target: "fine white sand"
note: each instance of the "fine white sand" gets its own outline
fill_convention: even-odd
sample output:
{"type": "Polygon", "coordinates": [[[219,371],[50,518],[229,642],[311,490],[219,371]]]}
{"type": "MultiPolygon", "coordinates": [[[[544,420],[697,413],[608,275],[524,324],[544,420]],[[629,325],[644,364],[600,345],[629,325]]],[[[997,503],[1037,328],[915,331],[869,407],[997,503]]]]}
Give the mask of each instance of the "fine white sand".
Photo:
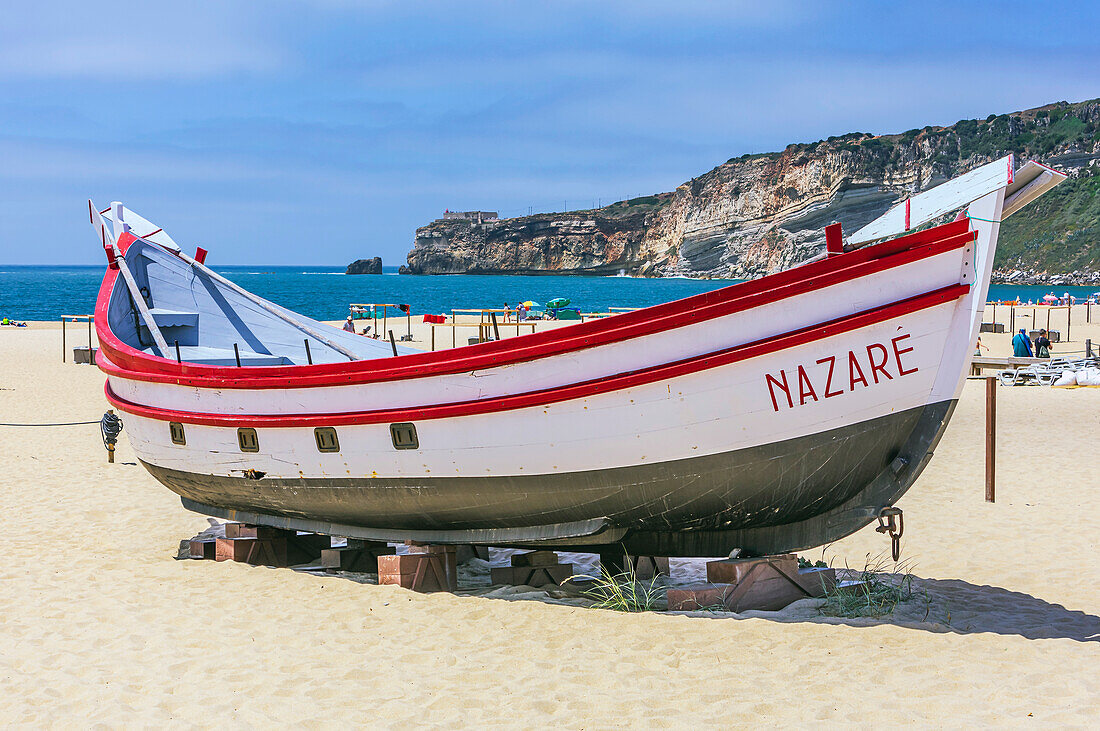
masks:
{"type": "MultiPolygon", "coordinates": [[[[333,577],[225,563],[173,560],[179,542],[208,526],[138,466],[123,436],[115,465],[107,465],[97,427],[0,428],[0,501],[7,517],[0,575],[0,722],[25,726],[278,724],[402,726],[408,725],[533,727],[734,726],[848,722],[866,726],[912,721],[937,726],[1093,725],[1100,714],[1100,534],[1093,525],[1100,505],[1100,389],[999,388],[998,502],[984,503],[984,382],[971,381],[929,468],[899,504],[905,511],[904,557],[912,560],[921,599],[884,620],[840,623],[818,617],[812,599],[756,618],[620,614],[540,601],[502,601],[490,597],[525,592],[489,591],[490,596],[425,595],[333,577]]],[[[102,375],[94,368],[61,363],[57,326],[36,324],[26,329],[0,328],[0,422],[38,423],[97,419],[105,409],[102,375]]],[[[887,548],[888,540],[868,528],[826,549],[826,560],[858,567],[887,548]]],[[[1100,327],[1074,325],[1074,341],[1054,349],[1081,349],[1084,336],[1100,342],[1100,327]]],[[[1007,336],[983,339],[1006,356],[1007,336]]]]}

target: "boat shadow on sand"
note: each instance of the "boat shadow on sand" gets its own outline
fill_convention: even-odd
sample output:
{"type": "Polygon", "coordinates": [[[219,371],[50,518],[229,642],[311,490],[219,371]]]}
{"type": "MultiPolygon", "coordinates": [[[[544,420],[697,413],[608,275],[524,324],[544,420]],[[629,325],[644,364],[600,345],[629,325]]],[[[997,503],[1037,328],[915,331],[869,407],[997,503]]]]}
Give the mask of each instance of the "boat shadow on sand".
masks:
{"type": "MultiPolygon", "coordinates": [[[[967,634],[984,633],[1020,636],[1029,639],[1068,639],[1080,642],[1100,642],[1100,617],[1048,602],[1024,593],[986,585],[977,585],[957,579],[927,579],[910,575],[911,593],[908,599],[895,605],[891,611],[881,616],[833,616],[828,599],[810,598],[797,601],[778,611],[745,611],[738,613],[715,611],[688,611],[667,613],[701,618],[764,619],[780,622],[805,622],[863,627],[889,625],[930,632],[967,634]]],[[[584,606],[591,604],[584,597],[583,590],[544,589],[506,586],[465,592],[488,598],[512,600],[537,600],[551,603],[584,606]]],[[[894,581],[902,581],[901,575],[892,575],[894,581]]]]}
{"type": "Polygon", "coordinates": [[[738,617],[759,617],[785,622],[811,622],[859,627],[889,625],[932,632],[965,634],[986,633],[1020,636],[1029,639],[1069,639],[1081,642],[1100,642],[1100,617],[1048,602],[1024,593],[986,585],[977,585],[957,579],[927,579],[913,577],[911,598],[896,605],[891,613],[877,617],[841,617],[828,615],[827,599],[804,599],[776,612],[744,612],[738,617]]]}

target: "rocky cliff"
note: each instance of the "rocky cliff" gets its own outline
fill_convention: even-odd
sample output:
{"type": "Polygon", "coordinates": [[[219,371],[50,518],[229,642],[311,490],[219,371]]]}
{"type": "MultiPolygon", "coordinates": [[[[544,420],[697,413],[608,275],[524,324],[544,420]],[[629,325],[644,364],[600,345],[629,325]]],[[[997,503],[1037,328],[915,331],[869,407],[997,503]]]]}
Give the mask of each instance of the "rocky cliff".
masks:
{"type": "Polygon", "coordinates": [[[1100,99],[1073,104],[1060,103],[1016,113],[881,136],[853,133],[808,144],[792,144],[782,151],[734,158],[670,192],[616,203],[600,209],[490,221],[440,220],[418,229],[407,267],[413,273],[571,273],[724,278],[752,278],[783,269],[824,250],[823,227],[836,220],[850,233],[881,214],[897,201],[1010,152],[1042,161],[1074,176],[1054,193],[1008,220],[1002,230],[998,267],[1002,279],[1025,268],[1074,280],[1100,277],[1100,209],[1096,195],[1100,182],[1100,99]]]}

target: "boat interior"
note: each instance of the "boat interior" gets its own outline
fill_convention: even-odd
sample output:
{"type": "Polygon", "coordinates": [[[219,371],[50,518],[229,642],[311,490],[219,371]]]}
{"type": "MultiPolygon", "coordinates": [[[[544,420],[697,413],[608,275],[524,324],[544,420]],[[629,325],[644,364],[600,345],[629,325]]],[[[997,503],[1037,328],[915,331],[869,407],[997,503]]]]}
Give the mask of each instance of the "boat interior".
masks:
{"type": "MultiPolygon", "coordinates": [[[[296,365],[350,361],[350,352],[356,360],[393,357],[393,347],[389,341],[357,335],[300,315],[265,301],[262,305],[241,294],[192,264],[158,245],[137,238],[127,248],[125,261],[153,320],[169,347],[169,353],[160,353],[124,277],[118,277],[109,302],[108,319],[110,329],[122,342],[146,353],[176,359],[189,363],[227,366],[256,366],[296,365]],[[275,312],[281,312],[296,325],[279,317],[275,312]],[[310,334],[310,330],[320,334],[327,343],[310,334]]],[[[398,354],[419,352],[398,344],[398,354]]]]}

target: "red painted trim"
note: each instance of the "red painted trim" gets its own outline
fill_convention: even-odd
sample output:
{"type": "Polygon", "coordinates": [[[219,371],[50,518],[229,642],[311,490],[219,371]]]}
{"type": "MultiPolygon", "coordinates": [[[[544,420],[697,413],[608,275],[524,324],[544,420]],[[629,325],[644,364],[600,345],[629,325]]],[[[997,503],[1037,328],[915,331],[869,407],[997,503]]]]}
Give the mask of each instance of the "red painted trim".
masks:
{"type": "MultiPolygon", "coordinates": [[[[144,354],[118,340],[108,327],[107,308],[109,293],[101,289],[96,314],[101,348],[108,361],[100,366],[108,375],[135,380],[220,389],[239,388],[258,389],[349,385],[442,375],[522,362],[648,335],[753,308],[941,254],[972,242],[977,233],[968,231],[969,222],[961,220],[899,239],[830,258],[819,262],[670,303],[552,331],[457,350],[412,354],[386,359],[298,366],[231,367],[187,364],[144,354]]],[[[113,278],[108,271],[104,289],[113,278]]]]}
{"type": "Polygon", "coordinates": [[[109,402],[122,411],[147,418],[212,426],[289,427],[342,426],[449,418],[499,412],[578,399],[674,378],[777,352],[873,325],[958,299],[970,291],[969,285],[957,284],[881,307],[791,332],[779,337],[761,340],[702,356],[586,382],[525,393],[450,404],[398,409],[307,415],[232,415],[186,412],[139,405],[118,397],[106,383],[104,392],[109,402]]]}

